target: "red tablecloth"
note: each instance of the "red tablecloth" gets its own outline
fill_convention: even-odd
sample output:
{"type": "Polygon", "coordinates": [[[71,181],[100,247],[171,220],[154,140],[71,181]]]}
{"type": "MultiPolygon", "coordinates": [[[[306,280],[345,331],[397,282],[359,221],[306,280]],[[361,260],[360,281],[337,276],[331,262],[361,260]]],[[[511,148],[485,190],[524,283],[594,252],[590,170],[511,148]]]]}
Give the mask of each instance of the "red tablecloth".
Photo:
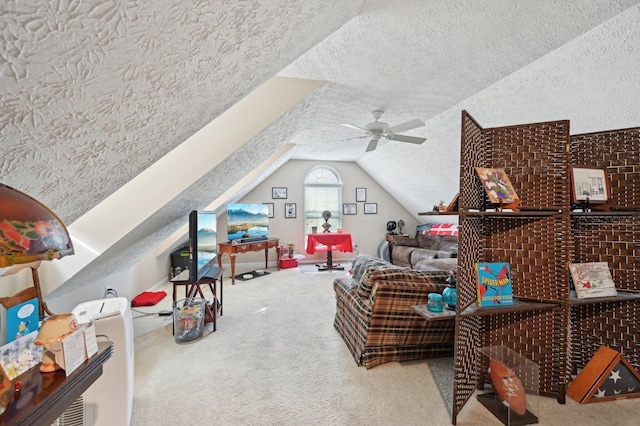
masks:
{"type": "Polygon", "coordinates": [[[316,244],[326,245],[328,250],[336,249],[342,252],[352,252],[352,244],[351,235],[348,233],[320,233],[318,234],[309,234],[308,237],[306,250],[308,254],[314,254],[316,251],[316,244]]]}

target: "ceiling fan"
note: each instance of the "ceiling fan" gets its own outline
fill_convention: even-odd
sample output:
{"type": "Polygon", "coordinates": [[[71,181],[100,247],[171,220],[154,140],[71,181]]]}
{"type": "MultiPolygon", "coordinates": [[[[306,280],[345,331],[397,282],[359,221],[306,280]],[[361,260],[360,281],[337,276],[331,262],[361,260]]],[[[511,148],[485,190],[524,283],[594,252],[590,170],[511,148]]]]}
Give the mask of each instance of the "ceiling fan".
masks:
{"type": "Polygon", "coordinates": [[[344,126],[357,130],[366,132],[365,137],[371,138],[366,150],[368,152],[375,150],[380,139],[382,138],[390,140],[420,144],[424,142],[427,138],[416,137],[398,134],[400,132],[409,130],[420,127],[425,126],[425,123],[419,119],[414,119],[407,122],[392,126],[387,123],[379,121],[384,111],[376,110],[371,113],[375,121],[367,124],[363,127],[350,124],[341,124],[344,126]]]}

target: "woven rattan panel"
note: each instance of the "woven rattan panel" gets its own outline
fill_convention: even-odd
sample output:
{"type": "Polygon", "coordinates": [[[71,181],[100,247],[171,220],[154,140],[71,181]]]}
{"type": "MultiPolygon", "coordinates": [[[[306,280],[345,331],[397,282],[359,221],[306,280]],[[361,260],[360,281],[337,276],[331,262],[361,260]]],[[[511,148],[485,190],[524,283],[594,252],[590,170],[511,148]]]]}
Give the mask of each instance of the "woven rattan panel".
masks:
{"type": "Polygon", "coordinates": [[[563,309],[559,308],[550,310],[531,311],[497,315],[483,316],[482,335],[481,346],[503,345],[527,357],[539,365],[540,371],[540,395],[559,396],[561,383],[557,378],[564,375],[566,354],[557,351],[566,348],[566,323],[563,309]]]}
{"type": "Polygon", "coordinates": [[[567,226],[561,215],[544,217],[509,217],[493,216],[484,219],[484,247],[483,258],[479,261],[490,262],[508,262],[511,268],[513,293],[517,298],[539,301],[559,302],[566,300],[569,290],[566,280],[562,279],[566,273],[565,240],[561,237],[566,234],[567,226]]]}
{"type": "Polygon", "coordinates": [[[575,164],[606,168],[610,183],[612,199],[612,209],[632,209],[640,210],[640,128],[632,128],[571,136],[571,163],[575,164]]]}
{"type": "Polygon", "coordinates": [[[481,346],[480,341],[481,317],[465,317],[459,319],[456,323],[456,350],[454,378],[453,407],[452,420],[454,424],[458,413],[475,391],[478,382],[477,373],[478,366],[477,361],[478,355],[475,349],[481,346]]]}
{"type": "Polygon", "coordinates": [[[557,121],[555,122],[539,123],[488,129],[485,130],[486,155],[487,163],[484,167],[503,168],[507,174],[521,200],[520,210],[535,210],[562,209],[568,205],[566,156],[565,149],[569,142],[569,121],[557,121]]]}
{"type": "Polygon", "coordinates": [[[573,263],[598,262],[607,262],[612,274],[617,289],[640,291],[640,216],[636,215],[623,216],[613,215],[591,215],[574,215],[571,219],[573,235],[570,256],[573,263]]]}
{"type": "Polygon", "coordinates": [[[485,197],[485,192],[481,185],[477,185],[476,178],[477,179],[474,167],[488,167],[485,157],[486,149],[484,142],[483,130],[470,115],[463,111],[462,114],[462,136],[461,151],[460,186],[459,203],[462,209],[473,208],[478,208],[483,205],[485,197]]]}
{"type": "MultiPolygon", "coordinates": [[[[478,217],[466,217],[460,222],[459,233],[459,241],[468,241],[474,243],[468,244],[459,244],[458,259],[458,283],[476,283],[475,263],[481,261],[484,244],[483,220],[478,217]]],[[[475,285],[458,285],[457,294],[458,300],[457,307],[463,309],[469,305],[477,302],[477,291],[475,285]]]]}
{"type": "Polygon", "coordinates": [[[571,327],[573,344],[570,356],[575,368],[582,368],[593,356],[600,346],[605,345],[620,352],[635,368],[640,370],[640,325],[638,321],[640,314],[640,301],[634,301],[603,303],[571,306],[571,327]]]}

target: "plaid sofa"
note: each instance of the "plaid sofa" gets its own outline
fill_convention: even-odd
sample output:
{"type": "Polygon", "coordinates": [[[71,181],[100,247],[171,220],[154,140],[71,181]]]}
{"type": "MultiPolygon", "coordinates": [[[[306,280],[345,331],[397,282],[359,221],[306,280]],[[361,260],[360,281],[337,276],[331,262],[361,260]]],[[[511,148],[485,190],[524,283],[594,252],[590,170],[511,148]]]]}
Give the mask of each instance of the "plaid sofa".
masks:
{"type": "Polygon", "coordinates": [[[454,348],[454,319],[428,322],[411,308],[415,305],[427,304],[429,294],[435,292],[441,293],[446,286],[447,272],[421,271],[398,267],[381,259],[361,254],[353,261],[352,276],[344,275],[335,279],[333,285],[336,297],[336,313],[334,325],[352,354],[357,364],[370,368],[386,362],[411,360],[452,355],[454,348]]]}

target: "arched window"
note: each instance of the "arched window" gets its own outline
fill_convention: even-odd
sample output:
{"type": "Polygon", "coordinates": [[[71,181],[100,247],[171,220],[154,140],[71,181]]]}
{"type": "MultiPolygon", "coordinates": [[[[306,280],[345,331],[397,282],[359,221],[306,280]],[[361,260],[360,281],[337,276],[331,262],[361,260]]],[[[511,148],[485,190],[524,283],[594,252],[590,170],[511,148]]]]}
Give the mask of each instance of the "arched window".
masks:
{"type": "Polygon", "coordinates": [[[322,218],[322,213],[326,210],[331,211],[331,217],[328,222],[331,224],[330,230],[335,233],[338,228],[342,228],[342,213],[340,208],[342,201],[342,181],[340,176],[336,170],[328,166],[317,166],[310,170],[305,177],[304,188],[304,201],[305,235],[312,232],[312,227],[317,227],[317,232],[323,232],[322,224],[326,221],[322,218]]]}

